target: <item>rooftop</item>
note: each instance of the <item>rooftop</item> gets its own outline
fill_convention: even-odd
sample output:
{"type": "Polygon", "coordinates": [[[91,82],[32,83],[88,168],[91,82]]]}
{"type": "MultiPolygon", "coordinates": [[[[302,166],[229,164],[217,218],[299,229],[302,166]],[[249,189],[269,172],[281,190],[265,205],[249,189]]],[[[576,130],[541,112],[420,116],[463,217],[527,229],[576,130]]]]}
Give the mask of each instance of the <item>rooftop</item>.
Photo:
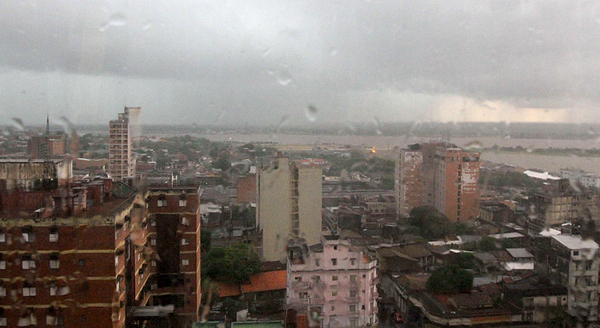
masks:
{"type": "Polygon", "coordinates": [[[506,251],[514,258],[533,258],[534,256],[524,248],[507,248],[506,251]]]}
{"type": "Polygon", "coordinates": [[[551,237],[560,243],[567,248],[572,250],[585,249],[598,249],[599,247],[597,243],[591,239],[583,240],[581,236],[575,235],[557,235],[551,237]]]}

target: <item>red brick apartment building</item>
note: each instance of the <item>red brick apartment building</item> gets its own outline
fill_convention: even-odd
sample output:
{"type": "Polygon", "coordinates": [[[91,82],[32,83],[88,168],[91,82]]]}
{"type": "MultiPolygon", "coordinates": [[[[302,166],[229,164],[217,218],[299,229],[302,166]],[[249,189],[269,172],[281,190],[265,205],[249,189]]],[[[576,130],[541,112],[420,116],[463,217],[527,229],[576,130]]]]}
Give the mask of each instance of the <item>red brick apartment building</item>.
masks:
{"type": "Polygon", "coordinates": [[[196,321],[200,301],[199,202],[200,191],[196,188],[149,189],[143,192],[135,192],[123,183],[113,183],[112,179],[104,177],[84,182],[73,182],[70,176],[62,176],[60,167],[64,162],[0,161],[0,327],[35,326],[98,327],[137,327],[146,323],[165,324],[175,328],[196,321]]]}
{"type": "Polygon", "coordinates": [[[434,207],[443,214],[451,221],[465,221],[477,219],[479,212],[479,193],[478,184],[480,165],[480,154],[476,152],[468,152],[454,145],[446,143],[427,143],[411,145],[406,149],[402,149],[398,157],[396,168],[396,195],[397,211],[400,216],[407,216],[414,207],[427,205],[434,207]]]}

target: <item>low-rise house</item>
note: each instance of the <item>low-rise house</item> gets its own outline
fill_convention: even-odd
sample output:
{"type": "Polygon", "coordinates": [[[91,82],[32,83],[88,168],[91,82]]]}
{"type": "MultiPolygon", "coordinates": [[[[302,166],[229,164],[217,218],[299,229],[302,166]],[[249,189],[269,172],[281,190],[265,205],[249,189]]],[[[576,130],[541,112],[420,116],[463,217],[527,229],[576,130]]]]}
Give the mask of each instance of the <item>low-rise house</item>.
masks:
{"type": "Polygon", "coordinates": [[[532,276],[510,284],[505,284],[502,289],[504,297],[504,301],[515,307],[522,315],[522,322],[542,323],[548,322],[557,316],[561,310],[566,309],[568,305],[567,287],[555,285],[550,285],[549,282],[542,279],[538,276],[532,276]]]}

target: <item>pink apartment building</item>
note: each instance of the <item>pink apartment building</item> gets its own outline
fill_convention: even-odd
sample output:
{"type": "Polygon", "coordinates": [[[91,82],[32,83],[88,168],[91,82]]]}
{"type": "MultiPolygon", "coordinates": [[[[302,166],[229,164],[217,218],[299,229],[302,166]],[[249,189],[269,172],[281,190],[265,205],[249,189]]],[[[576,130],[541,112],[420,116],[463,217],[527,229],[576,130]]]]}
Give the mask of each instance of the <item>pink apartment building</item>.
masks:
{"type": "Polygon", "coordinates": [[[319,244],[309,246],[302,240],[292,240],[288,247],[287,284],[287,303],[288,309],[296,310],[299,315],[306,314],[310,319],[311,326],[316,326],[332,328],[341,327],[364,327],[373,325],[377,323],[377,260],[369,256],[362,247],[352,245],[348,240],[342,239],[337,236],[323,236],[319,244]]]}

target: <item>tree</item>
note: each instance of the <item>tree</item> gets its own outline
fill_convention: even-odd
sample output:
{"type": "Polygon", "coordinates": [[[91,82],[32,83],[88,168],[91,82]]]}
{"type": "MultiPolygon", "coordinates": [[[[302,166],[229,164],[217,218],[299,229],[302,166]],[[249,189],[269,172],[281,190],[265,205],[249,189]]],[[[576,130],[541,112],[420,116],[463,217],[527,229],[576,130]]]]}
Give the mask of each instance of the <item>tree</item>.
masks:
{"type": "Polygon", "coordinates": [[[451,294],[462,293],[466,293],[470,292],[473,286],[473,275],[469,272],[456,265],[449,265],[451,266],[442,267],[437,269],[432,273],[427,282],[426,285],[427,290],[437,293],[451,294]]]}
{"type": "Polygon", "coordinates": [[[476,261],[475,257],[472,253],[468,253],[462,252],[456,255],[455,261],[456,265],[460,267],[462,269],[474,269],[476,266],[476,261]]]}
{"type": "Polygon", "coordinates": [[[436,239],[443,238],[444,236],[452,231],[452,227],[448,219],[434,208],[427,206],[422,206],[420,207],[416,207],[411,210],[409,221],[410,225],[417,227],[421,231],[421,235],[427,239],[436,239]]]}
{"type": "Polygon", "coordinates": [[[211,239],[211,232],[203,229],[201,229],[201,253],[207,253],[210,251],[211,239]]]}
{"type": "Polygon", "coordinates": [[[218,280],[236,283],[244,283],[248,281],[250,275],[260,272],[261,266],[260,256],[246,244],[242,243],[237,243],[231,246],[215,248],[211,249],[202,263],[205,267],[201,270],[209,277],[218,280]]]}
{"type": "Polygon", "coordinates": [[[479,247],[481,251],[486,252],[493,251],[497,249],[496,244],[496,239],[492,237],[483,237],[481,241],[479,243],[479,247]]]}

